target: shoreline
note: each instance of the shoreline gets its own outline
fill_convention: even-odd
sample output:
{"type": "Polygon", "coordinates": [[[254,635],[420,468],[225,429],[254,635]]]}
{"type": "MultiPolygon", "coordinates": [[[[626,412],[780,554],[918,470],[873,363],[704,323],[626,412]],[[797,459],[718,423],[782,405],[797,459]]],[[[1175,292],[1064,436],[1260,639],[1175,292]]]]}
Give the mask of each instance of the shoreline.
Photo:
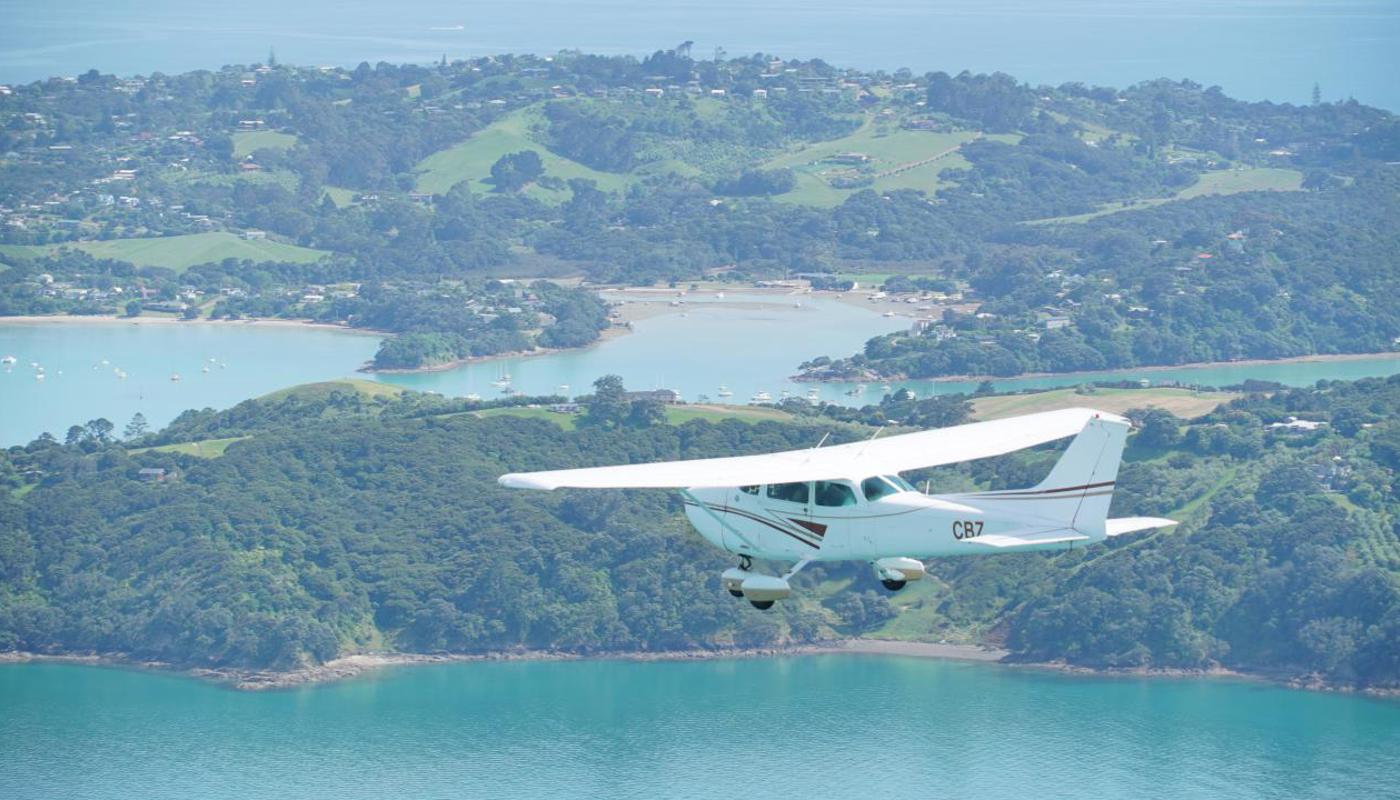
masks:
{"type": "Polygon", "coordinates": [[[789,377],[795,382],[821,384],[867,383],[874,382],[960,382],[989,381],[993,383],[1026,379],[1059,378],[1070,376],[1084,376],[1087,382],[1093,382],[1095,376],[1136,372],[1150,373],[1189,369],[1211,369],[1227,367],[1248,367],[1289,364],[1343,362],[1373,359],[1391,360],[1400,359],[1400,351],[1381,351],[1365,353],[1319,354],[1296,356],[1277,359],[1246,359],[1235,361],[1193,362],[1174,365],[1159,365],[1070,372],[1029,372],[1011,376],[973,375],[960,374],[919,378],[899,377],[851,378],[816,378],[800,374],[789,377]]]}
{"type": "Polygon", "coordinates": [[[1104,669],[1069,664],[1061,661],[1027,663],[1009,659],[1010,651],[977,645],[936,643],[867,638],[857,638],[805,644],[720,648],[710,650],[642,651],[585,654],[542,650],[517,650],[475,654],[366,653],[345,655],[317,665],[284,670],[182,667],[163,662],[128,658],[122,654],[42,654],[19,651],[0,652],[0,664],[53,663],[159,672],[207,681],[235,690],[255,692],[294,689],[354,679],[383,669],[407,666],[457,663],[575,661],[676,662],[824,655],[900,657],[996,665],[1085,678],[1229,679],[1251,681],[1289,689],[1363,695],[1379,699],[1400,699],[1400,688],[1361,687],[1331,683],[1316,676],[1270,671],[1241,671],[1219,666],[1201,669],[1139,667],[1104,669]]]}
{"type": "Polygon", "coordinates": [[[101,325],[112,324],[155,325],[201,325],[291,328],[325,330],[362,335],[387,336],[387,332],[364,328],[353,328],[345,325],[304,320],[274,318],[212,319],[203,318],[186,320],[175,317],[153,317],[149,316],[127,317],[108,315],[18,315],[14,316],[0,316],[0,324],[34,325],[57,324],[101,325]]]}

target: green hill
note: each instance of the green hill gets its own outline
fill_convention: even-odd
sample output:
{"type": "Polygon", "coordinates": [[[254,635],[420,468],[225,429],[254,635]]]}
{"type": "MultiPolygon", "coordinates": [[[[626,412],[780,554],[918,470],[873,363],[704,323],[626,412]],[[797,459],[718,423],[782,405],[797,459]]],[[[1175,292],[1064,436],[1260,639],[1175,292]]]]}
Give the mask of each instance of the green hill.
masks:
{"type": "Polygon", "coordinates": [[[48,245],[0,245],[0,255],[15,257],[30,257],[51,253],[64,247],[81,250],[99,258],[109,258],[125,261],[141,266],[161,266],[181,271],[195,264],[215,262],[228,258],[257,261],[283,261],[308,264],[328,255],[328,251],[302,247],[269,240],[247,240],[225,231],[174,236],[70,242],[48,245]]]}
{"type": "MultiPolygon", "coordinates": [[[[563,180],[582,178],[594,180],[602,190],[613,191],[626,187],[630,180],[628,176],[596,170],[555,154],[533,140],[529,130],[539,122],[539,106],[531,106],[504,116],[460,144],[433,154],[422,160],[415,169],[417,191],[442,195],[459,183],[467,181],[474,192],[489,193],[495,188],[488,181],[492,165],[504,155],[525,150],[535,151],[543,161],[545,175],[563,180]]],[[[534,184],[526,191],[529,195],[545,201],[561,202],[569,196],[568,190],[553,191],[534,184]]]]}

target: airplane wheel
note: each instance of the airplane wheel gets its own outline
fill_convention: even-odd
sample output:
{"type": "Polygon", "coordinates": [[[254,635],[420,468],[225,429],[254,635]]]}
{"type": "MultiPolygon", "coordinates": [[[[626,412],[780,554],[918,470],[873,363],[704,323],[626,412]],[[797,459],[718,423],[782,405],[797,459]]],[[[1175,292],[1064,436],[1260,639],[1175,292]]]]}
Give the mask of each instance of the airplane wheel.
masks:
{"type": "Polygon", "coordinates": [[[733,597],[740,598],[744,596],[742,591],[737,589],[730,589],[729,592],[733,597]]]}
{"type": "Polygon", "coordinates": [[[886,589],[893,592],[903,589],[906,585],[907,581],[901,580],[882,579],[881,582],[886,589]]]}
{"type": "Polygon", "coordinates": [[[753,600],[755,601],[750,601],[754,607],[760,610],[765,610],[769,609],[773,606],[775,601],[772,600],[760,601],[753,600]]]}

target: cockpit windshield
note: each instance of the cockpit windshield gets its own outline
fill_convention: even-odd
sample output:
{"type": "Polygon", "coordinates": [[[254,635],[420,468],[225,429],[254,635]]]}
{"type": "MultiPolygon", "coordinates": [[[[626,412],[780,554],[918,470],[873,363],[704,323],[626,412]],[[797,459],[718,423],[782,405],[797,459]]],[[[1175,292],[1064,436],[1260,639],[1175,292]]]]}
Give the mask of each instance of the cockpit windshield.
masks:
{"type": "Polygon", "coordinates": [[[861,481],[861,490],[867,501],[873,502],[882,498],[899,492],[900,488],[882,476],[874,476],[861,481]]]}

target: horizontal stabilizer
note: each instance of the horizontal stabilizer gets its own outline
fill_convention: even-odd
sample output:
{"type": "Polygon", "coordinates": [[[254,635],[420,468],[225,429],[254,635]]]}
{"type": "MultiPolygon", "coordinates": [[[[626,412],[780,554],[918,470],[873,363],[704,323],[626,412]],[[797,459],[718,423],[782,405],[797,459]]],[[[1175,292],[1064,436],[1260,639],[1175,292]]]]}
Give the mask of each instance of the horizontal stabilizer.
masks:
{"type": "Polygon", "coordinates": [[[1083,541],[1089,541],[1091,537],[1067,528],[1028,532],[1022,535],[1010,534],[990,534],[964,540],[968,543],[981,545],[999,549],[1013,549],[1032,548],[1083,541]]]}
{"type": "Polygon", "coordinates": [[[1108,519],[1106,523],[1106,536],[1112,537],[1134,532],[1178,525],[1177,521],[1164,518],[1137,517],[1108,519]]]}

